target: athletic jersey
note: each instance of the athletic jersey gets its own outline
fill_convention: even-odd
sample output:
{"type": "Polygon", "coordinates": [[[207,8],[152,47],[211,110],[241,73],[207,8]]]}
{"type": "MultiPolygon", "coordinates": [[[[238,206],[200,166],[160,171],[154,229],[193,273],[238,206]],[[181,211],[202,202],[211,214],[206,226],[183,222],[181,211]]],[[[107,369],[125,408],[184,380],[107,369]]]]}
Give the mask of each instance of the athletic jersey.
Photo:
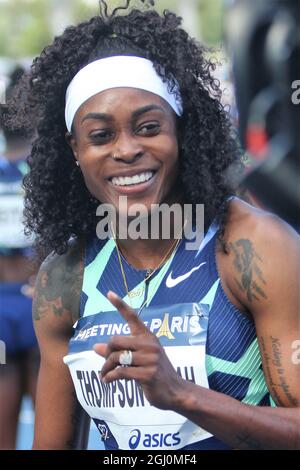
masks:
{"type": "Polygon", "coordinates": [[[25,236],[23,223],[24,193],[22,186],[23,178],[28,171],[28,166],[25,160],[19,160],[14,162],[10,161],[4,157],[0,157],[0,254],[7,256],[12,255],[17,253],[23,255],[30,255],[30,250],[28,249],[32,242],[29,238],[25,236]]]}
{"type": "MultiPolygon", "coordinates": [[[[215,259],[217,228],[212,226],[197,251],[186,250],[185,239],[181,240],[176,250],[163,266],[151,277],[148,287],[146,307],[142,311],[140,317],[152,332],[158,337],[175,369],[184,379],[227,395],[249,405],[268,406],[272,404],[264,376],[254,324],[231,303],[223,290],[215,259]]],[[[227,449],[228,446],[184,417],[172,411],[158,409],[150,405],[138,384],[130,380],[122,380],[108,384],[102,383],[98,375],[105,360],[93,351],[94,343],[107,343],[112,335],[130,335],[129,327],[105,296],[111,289],[136,309],[143,304],[145,296],[144,282],[146,271],[133,268],[122,258],[129,290],[136,295],[128,299],[125,290],[114,239],[103,241],[95,239],[86,246],[84,277],[80,303],[80,318],[74,327],[74,334],[70,342],[68,355],[63,359],[70,369],[79,402],[94,421],[99,430],[106,449],[165,449],[169,450],[186,449],[227,449]]]]}

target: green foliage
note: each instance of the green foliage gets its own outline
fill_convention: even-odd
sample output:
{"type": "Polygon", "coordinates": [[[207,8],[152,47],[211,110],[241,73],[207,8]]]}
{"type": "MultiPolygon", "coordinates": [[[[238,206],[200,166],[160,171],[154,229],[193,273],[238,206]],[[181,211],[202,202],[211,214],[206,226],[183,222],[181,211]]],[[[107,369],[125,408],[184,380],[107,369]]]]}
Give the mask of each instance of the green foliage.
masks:
{"type": "MultiPolygon", "coordinates": [[[[16,59],[29,56],[31,57],[39,54],[44,47],[53,40],[53,14],[55,7],[63,4],[68,5],[68,12],[72,23],[82,21],[99,12],[99,7],[98,0],[0,0],[0,56],[6,56],[16,59]]],[[[195,0],[195,11],[199,18],[199,30],[204,41],[210,44],[214,44],[220,41],[222,34],[222,0],[195,0]]],[[[187,0],[156,0],[156,8],[160,11],[166,8],[177,11],[179,3],[187,0]]],[[[108,0],[110,12],[115,7],[120,5],[121,0],[108,0]]],[[[137,5],[142,3],[136,1],[137,5]]],[[[127,2],[124,0],[123,5],[127,2]]]]}
{"type": "Polygon", "coordinates": [[[223,38],[224,3],[224,0],[199,0],[198,3],[199,4],[198,9],[200,28],[202,35],[203,40],[208,44],[213,45],[220,42],[223,38]]]}
{"type": "Polygon", "coordinates": [[[47,0],[34,0],[30,1],[16,0],[9,0],[9,2],[0,2],[0,55],[8,56],[14,58],[34,55],[40,52],[41,48],[51,39],[51,34],[49,25],[47,19],[47,0]]]}

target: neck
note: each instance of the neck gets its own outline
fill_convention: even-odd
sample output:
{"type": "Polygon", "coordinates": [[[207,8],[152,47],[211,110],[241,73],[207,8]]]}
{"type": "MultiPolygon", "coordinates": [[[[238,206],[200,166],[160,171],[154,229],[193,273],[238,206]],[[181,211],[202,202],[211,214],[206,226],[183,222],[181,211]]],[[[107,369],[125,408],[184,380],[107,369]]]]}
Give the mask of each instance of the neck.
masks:
{"type": "Polygon", "coordinates": [[[167,254],[170,249],[170,255],[171,255],[173,245],[175,249],[176,239],[162,240],[164,239],[154,240],[118,240],[118,246],[122,254],[131,265],[138,269],[155,269],[159,266],[163,259],[167,254]]]}
{"type": "MultiPolygon", "coordinates": [[[[158,238],[151,238],[151,214],[147,216],[148,218],[148,225],[149,231],[147,239],[143,239],[143,238],[135,240],[128,237],[125,239],[117,239],[118,247],[122,254],[126,259],[128,263],[138,269],[155,269],[161,264],[165,256],[167,260],[171,255],[175,247],[179,237],[182,238],[184,220],[183,201],[183,195],[177,188],[177,195],[174,187],[174,189],[165,200],[164,203],[170,206],[176,203],[180,204],[182,207],[180,223],[175,226],[173,217],[170,217],[170,238],[167,239],[163,237],[162,230],[162,225],[164,221],[160,218],[159,223],[160,230],[159,231],[158,238]]],[[[116,233],[118,233],[118,226],[116,233]]]]}
{"type": "MultiPolygon", "coordinates": [[[[125,239],[117,239],[118,247],[122,254],[131,265],[138,269],[156,269],[162,262],[167,260],[173,251],[179,238],[182,238],[184,221],[183,214],[179,224],[177,223],[174,227],[174,221],[171,217],[170,224],[170,237],[168,238],[163,237],[162,231],[160,231],[158,238],[151,238],[151,232],[149,228],[148,239],[132,239],[128,237],[125,239]]],[[[148,222],[148,227],[151,227],[151,220],[149,215],[148,222]]]]}

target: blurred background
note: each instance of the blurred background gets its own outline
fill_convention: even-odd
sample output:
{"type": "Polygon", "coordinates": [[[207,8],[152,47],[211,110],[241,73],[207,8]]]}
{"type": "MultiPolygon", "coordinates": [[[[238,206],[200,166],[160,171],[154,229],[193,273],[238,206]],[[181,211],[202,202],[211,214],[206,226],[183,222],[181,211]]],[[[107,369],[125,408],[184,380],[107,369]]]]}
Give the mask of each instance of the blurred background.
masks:
{"type": "MultiPolygon", "coordinates": [[[[51,42],[55,36],[61,34],[68,25],[77,23],[85,20],[99,12],[98,0],[0,0],[0,102],[4,100],[4,92],[9,80],[9,76],[18,64],[25,68],[29,67],[34,57],[40,54],[43,48],[51,42]]],[[[233,104],[233,91],[230,78],[231,72],[224,46],[224,20],[226,8],[235,2],[233,0],[156,0],[156,9],[162,11],[166,8],[174,11],[182,17],[185,29],[194,37],[215,49],[214,56],[219,63],[215,76],[223,82],[224,98],[225,104],[233,104]]],[[[116,0],[108,0],[111,9],[123,3],[116,0]]],[[[4,150],[5,142],[0,131],[0,152],[4,150]]],[[[236,111],[232,108],[232,114],[234,121],[236,118],[236,111]]]]}
{"type": "MultiPolygon", "coordinates": [[[[98,13],[99,9],[97,0],[0,0],[0,55],[7,58],[16,59],[23,59],[27,57],[32,57],[40,53],[41,49],[51,41],[54,36],[61,33],[66,26],[86,19],[98,13]]],[[[220,0],[156,0],[156,7],[158,11],[168,8],[179,13],[184,19],[185,26],[191,34],[210,44],[217,44],[221,42],[223,37],[223,18],[225,5],[232,2],[220,0]]],[[[109,5],[112,9],[121,3],[114,0],[109,0],[109,5]]]]}
{"type": "MultiPolygon", "coordinates": [[[[0,100],[4,100],[7,92],[19,73],[29,67],[34,57],[69,25],[82,21],[99,13],[98,0],[0,0],[0,100]]],[[[0,305],[29,316],[32,289],[31,285],[34,281],[34,272],[38,267],[33,266],[30,260],[30,243],[17,237],[16,232],[20,227],[11,227],[7,230],[9,218],[21,213],[22,203],[22,177],[27,171],[25,159],[30,143],[21,136],[11,136],[4,129],[0,130],[0,231],[2,230],[0,237],[0,305]],[[1,291],[1,287],[6,281],[14,285],[14,292],[1,291]],[[14,304],[16,297],[19,297],[20,305],[14,304]],[[6,274],[3,278],[3,268],[6,274]]],[[[10,447],[16,434],[16,449],[30,449],[32,443],[34,416],[33,406],[35,385],[38,366],[37,349],[29,327],[25,358],[22,351],[12,351],[15,358],[15,369],[10,371],[8,364],[0,369],[0,448],[10,447]],[[9,401],[14,409],[9,411],[5,404],[9,401]],[[5,440],[10,434],[10,442],[5,440]]],[[[231,82],[231,69],[224,47],[224,17],[226,8],[231,4],[232,0],[156,0],[156,8],[161,11],[167,7],[183,17],[185,29],[194,37],[215,49],[214,56],[219,63],[215,75],[221,81],[224,92],[224,103],[228,105],[235,126],[237,122],[237,114],[233,98],[233,86],[231,82]]],[[[89,449],[99,449],[103,448],[96,428],[91,427],[89,449]]],[[[109,5],[112,9],[123,1],[108,0],[109,5]]]]}

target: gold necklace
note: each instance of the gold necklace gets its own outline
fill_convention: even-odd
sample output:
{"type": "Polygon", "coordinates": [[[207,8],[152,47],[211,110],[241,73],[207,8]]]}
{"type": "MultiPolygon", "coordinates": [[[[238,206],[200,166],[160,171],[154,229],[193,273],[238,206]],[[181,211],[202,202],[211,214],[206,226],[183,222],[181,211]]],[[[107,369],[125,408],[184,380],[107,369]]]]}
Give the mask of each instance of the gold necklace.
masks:
{"type": "MultiPolygon", "coordinates": [[[[148,287],[150,278],[157,272],[172,254],[176,251],[180,241],[182,240],[179,237],[170,248],[159,264],[155,269],[150,268],[146,270],[146,275],[144,281],[144,288],[142,292],[143,294],[145,290],[145,286],[148,287]]],[[[113,237],[117,250],[118,258],[123,281],[125,288],[129,301],[131,307],[132,309],[131,298],[136,296],[136,294],[132,294],[132,291],[129,291],[128,285],[123,264],[122,259],[121,253],[117,242],[115,233],[112,225],[111,225],[113,237]]],[[[141,306],[138,311],[138,317],[146,304],[148,300],[148,289],[147,290],[147,294],[146,298],[141,306]]],[[[181,237],[184,228],[185,224],[184,225],[181,232],[181,237]]]]}

